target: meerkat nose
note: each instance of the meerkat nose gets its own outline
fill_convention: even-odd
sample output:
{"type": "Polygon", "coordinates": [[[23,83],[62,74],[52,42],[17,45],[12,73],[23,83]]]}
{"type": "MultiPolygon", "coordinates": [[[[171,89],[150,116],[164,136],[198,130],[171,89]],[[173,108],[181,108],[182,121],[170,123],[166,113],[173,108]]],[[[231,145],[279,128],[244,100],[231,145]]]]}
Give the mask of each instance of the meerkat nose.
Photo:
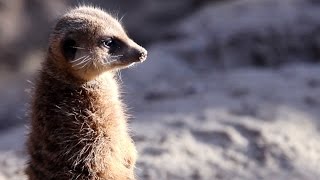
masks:
{"type": "Polygon", "coordinates": [[[147,56],[148,53],[146,49],[143,48],[140,52],[140,55],[139,60],[142,62],[146,60],[147,56]]]}

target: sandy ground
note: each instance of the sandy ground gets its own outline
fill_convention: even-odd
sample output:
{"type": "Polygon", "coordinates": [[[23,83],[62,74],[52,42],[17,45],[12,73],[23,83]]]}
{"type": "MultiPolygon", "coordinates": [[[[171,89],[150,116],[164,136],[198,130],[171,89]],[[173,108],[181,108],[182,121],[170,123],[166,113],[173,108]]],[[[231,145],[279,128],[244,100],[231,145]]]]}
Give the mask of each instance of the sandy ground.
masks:
{"type": "MultiPolygon", "coordinates": [[[[183,96],[163,96],[159,99],[147,98],[136,109],[131,124],[134,138],[140,155],[137,166],[137,173],[138,179],[147,180],[170,180],[191,179],[195,180],[230,179],[256,180],[265,179],[293,179],[316,180],[320,175],[318,168],[320,164],[320,135],[319,131],[320,115],[320,65],[295,64],[275,69],[261,69],[245,68],[229,71],[217,71],[207,74],[203,77],[197,76],[189,81],[196,89],[183,96]]],[[[26,127],[17,127],[0,135],[0,180],[24,180],[23,171],[26,157],[23,146],[25,138],[26,127]]]]}

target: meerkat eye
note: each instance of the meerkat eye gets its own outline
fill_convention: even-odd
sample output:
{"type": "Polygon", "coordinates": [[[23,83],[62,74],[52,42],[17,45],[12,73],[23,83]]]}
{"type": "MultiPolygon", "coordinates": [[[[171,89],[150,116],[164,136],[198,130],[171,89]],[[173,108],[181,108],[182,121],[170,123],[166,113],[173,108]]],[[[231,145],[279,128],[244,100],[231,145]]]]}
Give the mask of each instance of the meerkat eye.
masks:
{"type": "Polygon", "coordinates": [[[107,39],[102,41],[103,46],[110,49],[111,48],[115,47],[116,45],[115,41],[111,38],[107,39]]]}

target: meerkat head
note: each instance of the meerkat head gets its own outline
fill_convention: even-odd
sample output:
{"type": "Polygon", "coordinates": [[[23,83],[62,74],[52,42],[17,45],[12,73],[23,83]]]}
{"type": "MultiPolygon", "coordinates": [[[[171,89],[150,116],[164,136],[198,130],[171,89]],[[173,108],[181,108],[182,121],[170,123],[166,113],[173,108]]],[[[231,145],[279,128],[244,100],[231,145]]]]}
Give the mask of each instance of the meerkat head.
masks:
{"type": "Polygon", "coordinates": [[[111,71],[128,67],[135,63],[144,61],[147,56],[147,51],[130,39],[119,22],[109,14],[100,9],[84,6],[71,10],[59,19],[50,38],[49,52],[51,56],[55,57],[54,59],[60,67],[69,68],[67,69],[77,76],[84,79],[92,79],[102,73],[107,71],[111,71]]]}

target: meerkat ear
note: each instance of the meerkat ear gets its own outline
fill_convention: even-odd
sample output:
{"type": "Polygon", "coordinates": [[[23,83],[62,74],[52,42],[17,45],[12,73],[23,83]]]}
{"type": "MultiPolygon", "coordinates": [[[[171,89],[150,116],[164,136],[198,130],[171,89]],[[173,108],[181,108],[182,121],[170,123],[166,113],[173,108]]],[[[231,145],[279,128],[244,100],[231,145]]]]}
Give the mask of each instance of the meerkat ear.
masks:
{"type": "Polygon", "coordinates": [[[65,39],[62,43],[62,50],[64,57],[68,60],[73,60],[75,58],[77,49],[75,48],[76,44],[76,41],[75,40],[71,38],[69,38],[65,39]]]}

